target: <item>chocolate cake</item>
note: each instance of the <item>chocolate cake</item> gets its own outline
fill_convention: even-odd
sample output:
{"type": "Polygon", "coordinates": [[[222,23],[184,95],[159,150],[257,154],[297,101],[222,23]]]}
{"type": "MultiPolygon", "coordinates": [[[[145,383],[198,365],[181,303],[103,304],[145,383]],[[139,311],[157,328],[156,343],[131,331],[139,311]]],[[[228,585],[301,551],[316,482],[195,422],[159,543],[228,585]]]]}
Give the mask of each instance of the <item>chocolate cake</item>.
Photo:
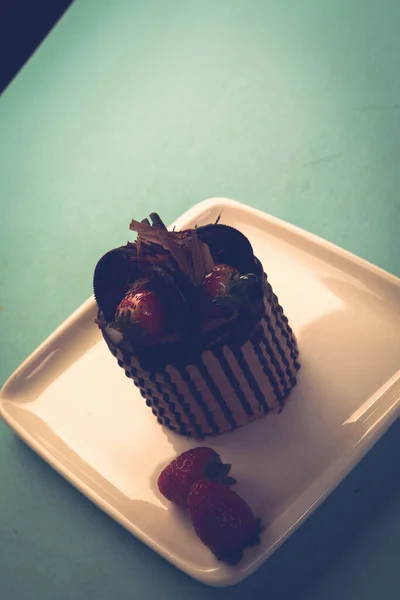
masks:
{"type": "Polygon", "coordinates": [[[168,231],[158,215],[154,213],[142,222],[132,221],[130,229],[138,233],[136,241],[108,252],[98,261],[94,275],[94,292],[99,311],[96,321],[111,352],[140,391],[159,423],[180,434],[197,437],[219,434],[236,428],[272,411],[280,411],[296,380],[299,365],[296,338],[248,239],[235,228],[218,223],[177,232],[168,231]]]}

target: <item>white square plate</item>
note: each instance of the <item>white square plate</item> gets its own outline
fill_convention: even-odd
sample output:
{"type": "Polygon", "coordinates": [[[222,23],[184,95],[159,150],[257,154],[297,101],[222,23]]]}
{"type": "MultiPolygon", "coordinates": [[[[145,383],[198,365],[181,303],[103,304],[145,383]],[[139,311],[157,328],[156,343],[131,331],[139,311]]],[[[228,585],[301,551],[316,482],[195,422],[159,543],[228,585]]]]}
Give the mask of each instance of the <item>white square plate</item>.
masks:
{"type": "Polygon", "coordinates": [[[264,523],[260,546],[246,550],[243,561],[235,568],[219,563],[195,536],[186,516],[162,498],[157,491],[156,480],[161,469],[180,452],[197,444],[169,432],[158,424],[131,381],[126,378],[107,348],[93,322],[96,311],[94,300],[90,299],[44,342],[9,379],[1,391],[0,408],[4,420],[38,453],[101,508],[135,535],[189,575],[208,584],[218,586],[230,585],[243,579],[261,565],[346,475],[400,414],[400,280],[368,263],[306,232],[258,211],[229,200],[215,199],[198,204],[175,222],[178,229],[213,222],[222,210],[222,222],[236,226],[249,237],[261,261],[298,337],[302,367],[298,382],[282,414],[268,416],[231,433],[208,439],[206,443],[220,453],[225,461],[233,464],[232,474],[238,479],[237,489],[264,523]]]}

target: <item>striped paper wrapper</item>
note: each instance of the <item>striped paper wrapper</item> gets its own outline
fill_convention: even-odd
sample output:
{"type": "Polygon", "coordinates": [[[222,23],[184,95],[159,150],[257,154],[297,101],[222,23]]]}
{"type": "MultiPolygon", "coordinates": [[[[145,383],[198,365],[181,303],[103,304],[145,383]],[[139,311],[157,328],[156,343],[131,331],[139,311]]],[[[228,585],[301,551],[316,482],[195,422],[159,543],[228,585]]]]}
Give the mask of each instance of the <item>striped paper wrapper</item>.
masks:
{"type": "Polygon", "coordinates": [[[180,434],[200,438],[210,435],[216,435],[239,427],[272,411],[279,412],[296,382],[296,373],[300,367],[296,338],[280,305],[267,279],[264,288],[264,313],[252,329],[246,341],[240,345],[221,344],[204,350],[187,363],[181,361],[179,365],[167,364],[154,371],[144,369],[137,357],[122,350],[104,335],[110,350],[124,370],[127,377],[131,378],[160,424],[180,434]]]}

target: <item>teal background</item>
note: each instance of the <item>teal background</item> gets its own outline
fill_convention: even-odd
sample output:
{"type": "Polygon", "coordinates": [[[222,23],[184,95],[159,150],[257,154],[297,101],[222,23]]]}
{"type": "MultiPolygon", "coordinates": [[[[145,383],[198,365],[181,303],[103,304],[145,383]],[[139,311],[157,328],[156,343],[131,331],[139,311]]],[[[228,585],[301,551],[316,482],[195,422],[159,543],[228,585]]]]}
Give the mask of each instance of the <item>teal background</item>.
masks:
{"type": "MultiPolygon", "coordinates": [[[[227,196],[267,211],[330,240],[400,276],[400,34],[400,3],[396,0],[280,0],[164,0],[133,1],[77,0],[0,100],[0,292],[0,384],[29,353],[91,294],[91,276],[96,259],[108,248],[128,241],[130,217],[142,218],[155,208],[169,222],[196,202],[212,196],[227,196]]],[[[253,592],[256,598],[297,599],[397,598],[400,585],[398,562],[400,555],[400,428],[397,422],[380,443],[307,523],[247,582],[229,590],[212,590],[188,579],[121,529],[73,489],[0,424],[0,599],[9,600],[157,598],[242,598],[253,592]]]]}

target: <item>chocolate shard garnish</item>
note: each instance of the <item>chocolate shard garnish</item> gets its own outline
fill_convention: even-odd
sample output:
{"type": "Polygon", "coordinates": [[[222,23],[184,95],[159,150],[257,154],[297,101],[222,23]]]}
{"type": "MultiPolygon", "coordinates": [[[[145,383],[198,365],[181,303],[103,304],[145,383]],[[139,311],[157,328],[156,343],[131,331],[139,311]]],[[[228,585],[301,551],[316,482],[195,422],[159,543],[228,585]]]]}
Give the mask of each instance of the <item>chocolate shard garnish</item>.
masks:
{"type": "Polygon", "coordinates": [[[196,232],[192,229],[189,233],[173,232],[157,227],[151,227],[145,223],[132,220],[130,225],[130,229],[138,233],[138,243],[143,244],[150,248],[155,245],[160,246],[174,258],[179,268],[190,280],[195,286],[200,284],[206,274],[212,270],[214,263],[208,245],[197,238],[196,232]]]}
{"type": "Polygon", "coordinates": [[[162,220],[158,214],[159,213],[152,212],[154,213],[150,213],[150,217],[152,222],[153,227],[157,227],[166,230],[167,228],[162,220]]]}
{"type": "Polygon", "coordinates": [[[191,232],[191,238],[187,238],[187,243],[192,253],[194,285],[200,285],[206,275],[211,272],[214,266],[214,262],[208,245],[199,240],[196,230],[194,228],[191,232]]]}

